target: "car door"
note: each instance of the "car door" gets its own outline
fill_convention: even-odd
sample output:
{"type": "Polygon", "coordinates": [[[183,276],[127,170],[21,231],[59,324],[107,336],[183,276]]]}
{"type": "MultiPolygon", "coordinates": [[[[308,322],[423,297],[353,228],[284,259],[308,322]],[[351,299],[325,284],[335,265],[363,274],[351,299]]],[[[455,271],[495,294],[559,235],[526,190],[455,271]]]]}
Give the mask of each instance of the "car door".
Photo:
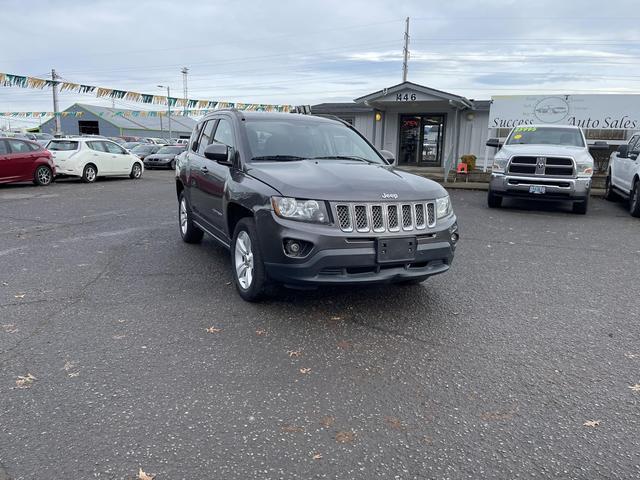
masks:
{"type": "Polygon", "coordinates": [[[37,152],[32,149],[27,142],[16,139],[7,139],[9,154],[9,168],[11,175],[13,181],[25,181],[33,179],[35,161],[38,155],[37,152]]]}
{"type": "MultiPolygon", "coordinates": [[[[223,200],[225,184],[230,170],[230,166],[221,164],[216,161],[205,158],[205,168],[202,170],[204,178],[206,178],[207,191],[205,193],[205,198],[207,210],[212,213],[212,221],[221,234],[225,235],[225,231],[223,205],[223,200]]],[[[233,124],[229,118],[221,117],[218,121],[215,130],[212,143],[219,143],[232,148],[231,155],[233,155],[237,146],[233,124]]]]}
{"type": "Polygon", "coordinates": [[[101,141],[96,140],[85,142],[89,150],[85,163],[93,163],[97,167],[98,173],[100,176],[113,174],[113,163],[110,154],[107,152],[106,145],[101,141]]]}
{"type": "Polygon", "coordinates": [[[214,212],[209,210],[209,202],[207,198],[211,189],[210,185],[207,184],[209,180],[206,174],[208,169],[208,164],[204,156],[204,150],[211,142],[213,138],[213,133],[218,120],[216,119],[209,119],[203,125],[197,143],[197,147],[195,151],[190,152],[189,162],[190,166],[191,186],[190,197],[191,207],[192,211],[206,223],[209,228],[215,228],[216,223],[214,212]]]}
{"type": "Polygon", "coordinates": [[[105,147],[110,156],[110,161],[113,165],[113,172],[119,174],[128,174],[131,172],[132,164],[133,163],[127,152],[120,146],[114,142],[108,141],[104,141],[105,147]]]}
{"type": "Polygon", "coordinates": [[[11,157],[7,142],[4,140],[0,140],[0,183],[12,182],[15,177],[15,160],[11,157]]]}

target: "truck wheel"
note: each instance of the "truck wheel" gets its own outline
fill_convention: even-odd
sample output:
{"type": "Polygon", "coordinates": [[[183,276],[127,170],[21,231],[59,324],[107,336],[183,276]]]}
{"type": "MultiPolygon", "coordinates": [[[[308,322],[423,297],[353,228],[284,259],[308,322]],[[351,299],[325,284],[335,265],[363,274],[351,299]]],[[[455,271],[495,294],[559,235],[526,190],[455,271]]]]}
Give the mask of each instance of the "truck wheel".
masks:
{"type": "Polygon", "coordinates": [[[582,201],[579,201],[573,202],[572,209],[573,213],[585,215],[587,213],[589,201],[589,197],[586,197],[586,199],[582,201]]]}
{"type": "Polygon", "coordinates": [[[264,265],[262,258],[255,222],[252,218],[243,218],[237,223],[234,233],[231,248],[231,256],[234,282],[241,297],[246,301],[253,302],[260,300],[264,295],[268,283],[264,265]]]}
{"type": "Polygon", "coordinates": [[[179,201],[179,224],[181,236],[184,242],[193,244],[198,243],[203,239],[204,232],[197,227],[192,221],[192,215],[186,197],[185,199],[184,192],[180,194],[179,201]]]}
{"type": "Polygon", "coordinates": [[[500,208],[502,205],[503,196],[496,195],[490,190],[489,189],[487,199],[489,208],[500,208]]]}
{"type": "Polygon", "coordinates": [[[630,196],[629,207],[631,215],[635,217],[640,217],[640,180],[636,180],[635,182],[630,196]]]}
{"type": "Polygon", "coordinates": [[[604,198],[609,201],[614,201],[618,199],[617,195],[613,189],[611,181],[611,173],[609,172],[606,178],[605,185],[605,191],[604,198]]]}

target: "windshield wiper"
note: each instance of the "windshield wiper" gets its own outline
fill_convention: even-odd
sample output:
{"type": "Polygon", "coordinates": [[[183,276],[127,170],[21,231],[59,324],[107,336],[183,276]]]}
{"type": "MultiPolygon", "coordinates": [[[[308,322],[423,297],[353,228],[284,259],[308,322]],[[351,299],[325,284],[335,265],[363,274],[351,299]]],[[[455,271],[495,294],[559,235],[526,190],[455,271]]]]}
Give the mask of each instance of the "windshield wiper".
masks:
{"type": "Polygon", "coordinates": [[[263,156],[253,157],[252,160],[265,160],[286,161],[293,161],[302,160],[306,159],[303,157],[288,155],[266,155],[268,156],[263,156]]]}
{"type": "Polygon", "coordinates": [[[312,157],[311,159],[315,160],[316,159],[326,159],[347,160],[353,160],[360,161],[368,163],[376,163],[368,159],[362,157],[354,156],[334,155],[336,156],[324,156],[312,157]]]}

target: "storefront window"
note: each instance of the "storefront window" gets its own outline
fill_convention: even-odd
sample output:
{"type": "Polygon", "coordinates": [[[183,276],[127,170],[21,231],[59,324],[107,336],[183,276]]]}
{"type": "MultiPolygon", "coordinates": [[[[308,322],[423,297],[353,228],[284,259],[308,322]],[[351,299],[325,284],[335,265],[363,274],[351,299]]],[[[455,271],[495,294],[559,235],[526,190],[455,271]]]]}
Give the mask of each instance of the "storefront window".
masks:
{"type": "Polygon", "coordinates": [[[430,166],[442,166],[443,139],[445,124],[445,115],[417,115],[415,116],[403,115],[400,118],[400,148],[399,163],[407,165],[430,166]]]}

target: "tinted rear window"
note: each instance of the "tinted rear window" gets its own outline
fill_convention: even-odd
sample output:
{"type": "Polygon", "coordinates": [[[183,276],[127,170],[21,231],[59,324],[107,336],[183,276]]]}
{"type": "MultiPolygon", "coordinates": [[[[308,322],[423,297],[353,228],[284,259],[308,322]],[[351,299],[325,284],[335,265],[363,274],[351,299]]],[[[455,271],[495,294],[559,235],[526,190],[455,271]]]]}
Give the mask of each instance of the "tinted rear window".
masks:
{"type": "Polygon", "coordinates": [[[78,149],[78,141],[53,140],[48,143],[47,149],[53,151],[72,151],[78,149]]]}

